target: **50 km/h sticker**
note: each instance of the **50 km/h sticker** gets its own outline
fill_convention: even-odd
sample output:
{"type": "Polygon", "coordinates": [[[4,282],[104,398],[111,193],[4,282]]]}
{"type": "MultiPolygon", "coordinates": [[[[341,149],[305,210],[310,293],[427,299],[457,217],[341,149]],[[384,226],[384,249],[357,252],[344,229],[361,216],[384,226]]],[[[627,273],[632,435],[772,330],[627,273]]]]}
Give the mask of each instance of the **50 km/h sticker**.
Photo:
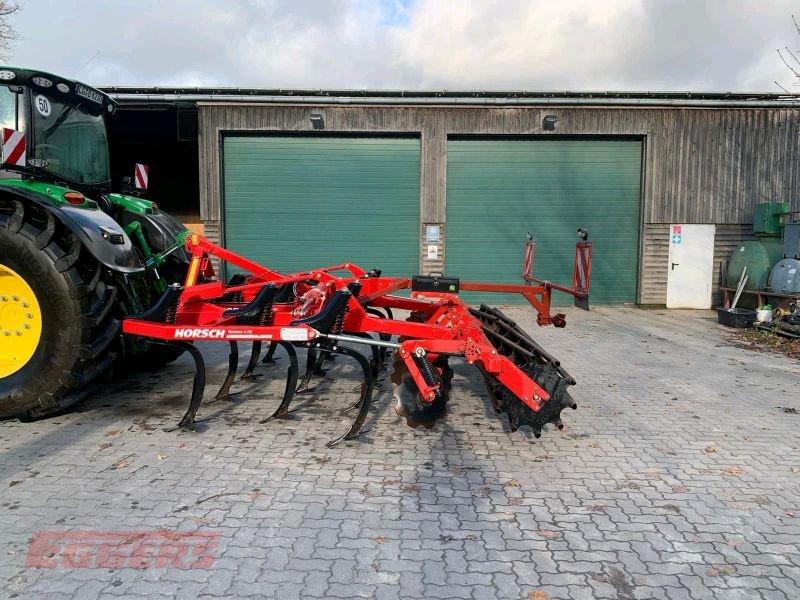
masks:
{"type": "Polygon", "coordinates": [[[44,117],[49,117],[51,113],[51,105],[49,99],[42,95],[36,95],[34,103],[36,108],[39,113],[44,117]]]}

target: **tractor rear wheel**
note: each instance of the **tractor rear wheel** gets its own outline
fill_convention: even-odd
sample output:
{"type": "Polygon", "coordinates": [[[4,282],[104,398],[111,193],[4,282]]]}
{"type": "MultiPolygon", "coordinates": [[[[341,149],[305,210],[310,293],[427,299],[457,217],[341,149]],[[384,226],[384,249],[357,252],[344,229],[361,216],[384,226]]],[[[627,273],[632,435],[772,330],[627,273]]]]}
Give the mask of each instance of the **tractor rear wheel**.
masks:
{"type": "Polygon", "coordinates": [[[0,199],[0,417],[15,416],[23,420],[31,420],[55,414],[89,395],[114,363],[119,346],[120,315],[116,288],[108,283],[103,275],[104,268],[83,246],[80,241],[47,210],[15,200],[0,199]]]}

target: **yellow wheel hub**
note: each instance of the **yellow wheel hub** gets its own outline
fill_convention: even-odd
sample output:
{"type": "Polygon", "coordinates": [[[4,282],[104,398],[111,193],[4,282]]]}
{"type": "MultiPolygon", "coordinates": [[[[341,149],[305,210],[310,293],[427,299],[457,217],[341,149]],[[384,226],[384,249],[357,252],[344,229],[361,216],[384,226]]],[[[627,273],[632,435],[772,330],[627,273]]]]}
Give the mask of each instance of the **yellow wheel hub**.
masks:
{"type": "Polygon", "coordinates": [[[42,315],[40,307],[32,289],[22,277],[7,266],[0,264],[0,378],[7,377],[23,368],[32,358],[40,341],[42,330],[42,315]]]}

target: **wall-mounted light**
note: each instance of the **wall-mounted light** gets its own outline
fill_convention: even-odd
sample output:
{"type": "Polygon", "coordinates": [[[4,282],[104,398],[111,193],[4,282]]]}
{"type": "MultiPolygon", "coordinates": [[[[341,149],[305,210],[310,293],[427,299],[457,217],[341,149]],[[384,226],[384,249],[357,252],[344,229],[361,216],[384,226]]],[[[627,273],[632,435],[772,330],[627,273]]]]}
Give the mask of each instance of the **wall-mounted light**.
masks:
{"type": "Polygon", "coordinates": [[[556,124],[559,120],[556,115],[547,115],[543,118],[542,125],[543,130],[548,131],[555,131],[556,124]]]}
{"type": "Polygon", "coordinates": [[[323,116],[319,113],[313,113],[310,115],[310,119],[313,129],[318,130],[323,130],[325,127],[325,122],[323,116]]]}

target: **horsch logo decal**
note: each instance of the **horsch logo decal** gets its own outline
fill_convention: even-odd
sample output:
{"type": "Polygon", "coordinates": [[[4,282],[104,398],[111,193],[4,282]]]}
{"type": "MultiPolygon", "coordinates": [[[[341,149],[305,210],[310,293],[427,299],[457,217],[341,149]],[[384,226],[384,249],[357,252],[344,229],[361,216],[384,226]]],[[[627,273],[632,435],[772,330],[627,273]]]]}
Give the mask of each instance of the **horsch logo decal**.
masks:
{"type": "Polygon", "coordinates": [[[222,339],[226,337],[226,331],[223,329],[201,328],[177,328],[174,333],[174,338],[197,338],[222,339]]]}

